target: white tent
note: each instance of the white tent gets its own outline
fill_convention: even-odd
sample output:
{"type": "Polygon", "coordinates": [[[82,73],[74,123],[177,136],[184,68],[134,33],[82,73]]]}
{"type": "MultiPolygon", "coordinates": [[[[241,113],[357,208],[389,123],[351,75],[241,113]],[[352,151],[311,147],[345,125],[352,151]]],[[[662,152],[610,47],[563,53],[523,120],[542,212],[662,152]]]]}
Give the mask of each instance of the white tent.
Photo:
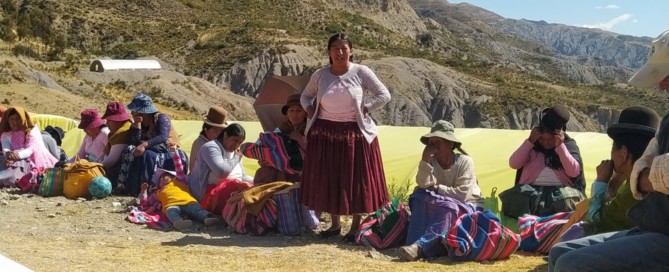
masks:
{"type": "Polygon", "coordinates": [[[110,70],[134,70],[143,69],[158,70],[162,68],[159,62],[155,60],[151,60],[147,59],[148,60],[95,60],[91,63],[90,67],[90,71],[95,72],[102,72],[110,70]]]}

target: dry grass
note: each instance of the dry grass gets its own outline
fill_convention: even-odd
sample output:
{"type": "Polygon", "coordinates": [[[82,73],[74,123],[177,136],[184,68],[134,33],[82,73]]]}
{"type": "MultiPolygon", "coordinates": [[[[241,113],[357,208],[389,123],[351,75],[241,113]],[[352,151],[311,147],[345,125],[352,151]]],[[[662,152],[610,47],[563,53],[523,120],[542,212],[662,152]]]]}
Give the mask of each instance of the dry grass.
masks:
{"type": "Polygon", "coordinates": [[[7,193],[0,191],[0,201],[8,201],[8,205],[0,206],[3,219],[0,223],[0,248],[3,254],[36,271],[252,271],[430,271],[447,269],[454,271],[516,271],[545,270],[545,261],[540,257],[515,254],[508,260],[485,263],[474,262],[452,263],[445,256],[432,261],[400,262],[396,248],[380,251],[343,242],[338,239],[321,240],[314,233],[296,237],[287,237],[273,233],[260,237],[234,234],[220,227],[198,229],[183,233],[172,231],[157,231],[125,221],[126,211],[112,206],[113,201],[126,202],[131,198],[109,198],[102,200],[78,202],[59,197],[52,198],[30,197],[24,196],[12,201],[7,193]]]}

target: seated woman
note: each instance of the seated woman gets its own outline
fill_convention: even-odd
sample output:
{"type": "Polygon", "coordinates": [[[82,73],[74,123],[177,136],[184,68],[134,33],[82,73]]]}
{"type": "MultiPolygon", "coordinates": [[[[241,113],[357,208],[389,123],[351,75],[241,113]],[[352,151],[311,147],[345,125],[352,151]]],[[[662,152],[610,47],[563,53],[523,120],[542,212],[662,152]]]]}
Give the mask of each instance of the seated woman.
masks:
{"type": "Polygon", "coordinates": [[[198,157],[196,163],[190,176],[191,180],[189,185],[192,194],[200,203],[204,207],[215,214],[219,214],[228,198],[230,193],[251,187],[254,178],[245,173],[242,166],[242,156],[239,152],[239,148],[241,144],[245,139],[245,130],[240,124],[229,124],[222,132],[217,139],[208,142],[203,145],[198,153],[198,157]]]}
{"type": "MultiPolygon", "coordinates": [[[[156,168],[160,168],[174,171],[174,165],[170,157],[167,145],[168,140],[173,142],[179,145],[178,136],[175,129],[171,124],[170,118],[165,114],[160,113],[154,105],[152,100],[149,96],[142,94],[137,94],[127,108],[131,111],[134,122],[130,129],[131,145],[127,147],[122,156],[122,165],[118,180],[126,194],[137,195],[140,190],[140,184],[144,182],[152,181],[153,174],[156,168]]],[[[186,170],[188,168],[188,157],[183,150],[178,149],[186,170]]]]}
{"type": "Polygon", "coordinates": [[[202,129],[197,139],[193,142],[190,153],[190,159],[189,164],[191,172],[196,162],[198,152],[202,146],[207,142],[216,139],[220,134],[223,129],[228,125],[226,121],[227,111],[221,107],[214,106],[209,108],[208,114],[204,116],[203,124],[202,129]]]}
{"type": "Polygon", "coordinates": [[[114,101],[108,103],[102,118],[106,120],[106,124],[109,130],[108,138],[106,144],[103,149],[103,158],[100,160],[105,170],[105,176],[111,181],[113,189],[118,187],[118,177],[121,170],[121,155],[126,148],[130,145],[131,141],[129,132],[132,124],[131,120],[131,116],[127,113],[123,103],[114,101]]]}
{"type": "Polygon", "coordinates": [[[407,245],[400,248],[401,258],[408,261],[413,261],[423,257],[431,258],[446,254],[446,250],[441,243],[441,234],[449,230],[460,215],[467,213],[473,213],[478,207],[482,206],[480,189],[478,185],[473,161],[461,147],[461,142],[454,134],[454,127],[450,122],[439,120],[433,124],[431,132],[421,137],[421,142],[426,145],[419,166],[416,178],[418,187],[410,198],[409,203],[412,213],[407,235],[407,245]],[[455,154],[456,149],[460,152],[455,154]]]}
{"type": "Polygon", "coordinates": [[[610,160],[604,160],[597,168],[597,178],[593,184],[588,212],[583,221],[572,226],[562,237],[562,241],[566,241],[600,233],[623,230],[632,228],[634,225],[627,216],[627,211],[639,201],[633,197],[629,182],[634,162],[640,158],[650,141],[654,136],[659,125],[659,116],[655,111],[649,108],[640,106],[633,106],[625,109],[621,112],[618,123],[609,126],[607,133],[613,141],[610,160]],[[614,173],[621,177],[620,182],[615,182],[612,178],[614,173]]]}
{"type": "Polygon", "coordinates": [[[0,137],[2,144],[2,154],[5,156],[0,156],[0,186],[16,186],[19,180],[26,180],[25,185],[28,190],[37,183],[37,174],[43,171],[44,169],[53,167],[58,160],[49,151],[44,144],[41,134],[38,127],[34,125],[27,111],[20,107],[13,107],[5,111],[0,122],[0,137]]]}
{"type": "Polygon", "coordinates": [[[258,159],[261,167],[257,170],[254,179],[254,185],[264,184],[275,181],[279,181],[300,182],[303,163],[303,152],[306,147],[306,141],[305,132],[307,117],[306,113],[302,107],[300,102],[301,94],[293,94],[287,98],[287,102],[281,109],[282,114],[287,116],[287,120],[284,122],[274,131],[274,135],[266,134],[262,134],[260,139],[255,143],[246,143],[242,145],[241,151],[244,156],[251,158],[258,159]],[[281,141],[282,145],[277,145],[273,143],[268,144],[262,143],[265,141],[272,141],[277,140],[281,141]],[[277,160],[274,158],[285,158],[288,160],[277,160]]]}
{"type": "Polygon", "coordinates": [[[564,106],[559,105],[543,110],[539,126],[532,129],[529,137],[511,156],[509,160],[510,168],[518,170],[514,187],[499,194],[502,201],[502,211],[504,215],[514,218],[527,214],[542,216],[568,211],[573,211],[576,204],[585,198],[585,184],[583,174],[583,165],[577,143],[565,133],[567,123],[570,117],[569,110],[564,106]]]}
{"type": "MultiPolygon", "coordinates": [[[[110,131],[105,122],[100,116],[96,109],[86,109],[80,113],[81,120],[77,128],[84,130],[85,135],[80,147],[76,155],[80,158],[93,162],[101,162],[104,156],[104,149],[107,144],[110,131]]],[[[71,157],[68,161],[73,162],[76,157],[71,157]]]]}

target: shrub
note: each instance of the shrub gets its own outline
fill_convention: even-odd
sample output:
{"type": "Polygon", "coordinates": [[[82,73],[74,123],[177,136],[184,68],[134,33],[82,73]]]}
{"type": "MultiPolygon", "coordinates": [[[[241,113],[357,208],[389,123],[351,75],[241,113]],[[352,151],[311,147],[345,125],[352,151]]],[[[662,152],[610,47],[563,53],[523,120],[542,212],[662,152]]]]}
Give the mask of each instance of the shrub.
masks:
{"type": "Polygon", "coordinates": [[[407,203],[410,195],[413,190],[414,187],[414,183],[410,180],[406,180],[405,182],[398,182],[393,178],[391,183],[389,184],[388,189],[389,194],[391,199],[396,198],[401,200],[402,202],[407,203]]]}

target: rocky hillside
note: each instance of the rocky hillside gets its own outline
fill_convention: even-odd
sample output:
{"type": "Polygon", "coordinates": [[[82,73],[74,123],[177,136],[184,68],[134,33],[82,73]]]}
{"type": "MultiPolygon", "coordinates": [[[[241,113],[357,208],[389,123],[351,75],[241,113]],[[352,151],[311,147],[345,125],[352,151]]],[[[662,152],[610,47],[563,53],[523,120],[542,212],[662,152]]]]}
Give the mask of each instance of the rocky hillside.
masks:
{"type": "MultiPolygon", "coordinates": [[[[46,107],[40,111],[73,116],[82,105],[104,105],[104,100],[127,99],[135,92],[148,92],[177,118],[195,118],[211,104],[219,104],[230,109],[235,119],[255,119],[251,104],[264,78],[269,75],[305,75],[326,64],[325,45],[328,35],[342,30],[354,39],[354,58],[374,70],[391,91],[394,99],[382,110],[373,114],[381,124],[402,125],[429,125],[433,120],[447,119],[462,127],[528,128],[537,122],[539,109],[557,103],[566,103],[572,110],[574,121],[569,124],[571,130],[601,131],[616,118],[622,108],[629,105],[640,104],[652,107],[662,114],[669,110],[669,103],[657,93],[632,89],[625,84],[626,79],[646,61],[649,39],[619,35],[608,32],[533,21],[507,19],[469,4],[453,4],[440,0],[278,0],[274,1],[254,0],[141,0],[90,1],[58,0],[0,0],[0,27],[0,64],[2,70],[0,90],[6,103],[19,104],[28,101],[6,86],[37,86],[81,102],[71,107],[46,107]],[[160,72],[136,72],[93,73],[86,70],[90,61],[99,57],[132,58],[136,56],[158,58],[167,68],[160,72]]],[[[32,102],[31,107],[40,107],[41,103],[32,102]]]]}

